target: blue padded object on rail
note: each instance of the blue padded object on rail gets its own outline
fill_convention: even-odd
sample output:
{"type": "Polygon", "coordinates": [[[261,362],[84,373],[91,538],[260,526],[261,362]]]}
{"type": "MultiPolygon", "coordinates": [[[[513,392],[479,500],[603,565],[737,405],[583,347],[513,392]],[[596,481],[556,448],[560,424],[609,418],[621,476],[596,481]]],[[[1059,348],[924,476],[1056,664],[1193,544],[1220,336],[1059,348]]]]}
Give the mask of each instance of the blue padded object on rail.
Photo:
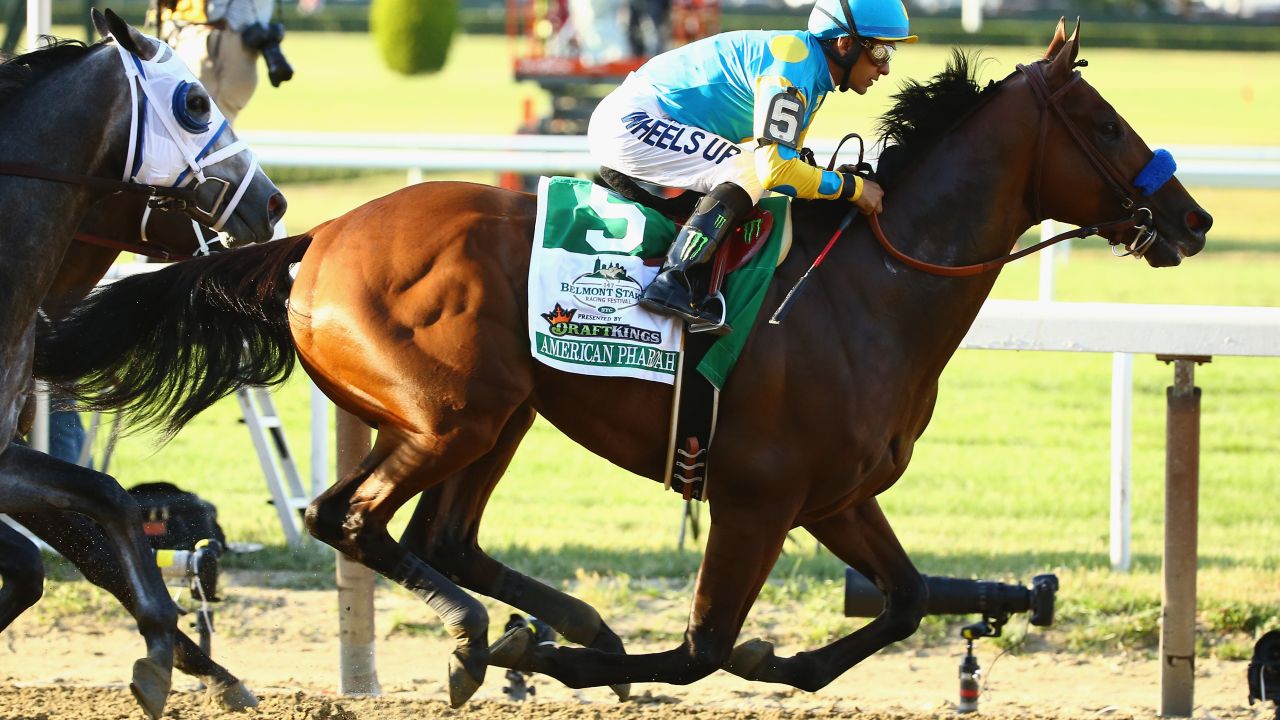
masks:
{"type": "Polygon", "coordinates": [[[1151,195],[1166,183],[1175,173],[1177,166],[1172,156],[1167,150],[1157,148],[1153,157],[1139,173],[1134,181],[1134,185],[1142,190],[1145,196],[1151,195]]]}

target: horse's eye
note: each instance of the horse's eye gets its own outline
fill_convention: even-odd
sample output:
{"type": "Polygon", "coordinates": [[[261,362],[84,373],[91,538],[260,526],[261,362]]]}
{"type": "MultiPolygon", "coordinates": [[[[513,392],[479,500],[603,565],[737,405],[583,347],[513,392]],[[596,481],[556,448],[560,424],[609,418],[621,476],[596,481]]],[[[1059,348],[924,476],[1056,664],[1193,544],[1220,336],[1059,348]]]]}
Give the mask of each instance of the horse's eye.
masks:
{"type": "Polygon", "coordinates": [[[189,93],[186,104],[188,112],[195,116],[200,116],[207,115],[210,111],[210,103],[208,97],[201,94],[189,93]]]}
{"type": "Polygon", "coordinates": [[[1102,136],[1109,140],[1114,140],[1120,138],[1122,131],[1120,124],[1114,121],[1106,121],[1101,124],[1099,130],[1102,136]]]}

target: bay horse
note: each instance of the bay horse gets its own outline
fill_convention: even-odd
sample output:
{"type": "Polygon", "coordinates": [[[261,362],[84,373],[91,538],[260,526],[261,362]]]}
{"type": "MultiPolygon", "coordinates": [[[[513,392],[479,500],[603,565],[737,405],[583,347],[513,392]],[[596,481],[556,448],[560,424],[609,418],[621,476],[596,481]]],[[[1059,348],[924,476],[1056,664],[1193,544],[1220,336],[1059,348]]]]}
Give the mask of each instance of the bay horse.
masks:
{"type": "MultiPolygon", "coordinates": [[[[106,15],[93,11],[94,23],[107,39],[92,46],[61,42],[0,63],[0,213],[5,219],[0,238],[6,261],[0,268],[0,437],[7,442],[0,454],[0,511],[13,513],[67,511],[86,514],[100,525],[125,575],[139,628],[147,643],[147,656],[135,662],[130,688],[145,711],[154,718],[163,711],[171,681],[176,613],[142,531],[138,507],[111,477],[54,459],[8,440],[14,437],[31,370],[37,308],[45,299],[74,231],[90,206],[110,192],[138,192],[221,228],[245,243],[266,240],[285,207],[283,197],[228,128],[206,92],[166,47],[138,32],[109,10],[106,15]],[[173,90],[173,96],[154,97],[160,91],[173,90]]],[[[11,532],[0,540],[11,550],[21,545],[11,532]]]]}
{"type": "MultiPolygon", "coordinates": [[[[924,273],[880,249],[867,224],[856,223],[830,251],[799,306],[783,325],[757,323],[720,398],[719,423],[708,461],[717,479],[709,500],[710,528],[683,641],[669,651],[630,656],[593,608],[505,568],[479,550],[475,532],[485,503],[537,412],[574,441],[634,474],[658,480],[664,475],[672,390],[632,379],[583,377],[558,371],[531,359],[525,309],[536,200],[529,195],[465,183],[441,182],[409,187],[360,207],[297,237],[192,261],[112,284],[39,334],[36,372],[94,406],[123,408],[171,433],[239,385],[278,382],[292,369],[294,357],[333,402],[377,428],[376,442],[358,467],[315,500],[305,516],[310,534],[414,592],[438,613],[457,642],[449,666],[450,702],[459,706],[478,688],[488,664],[547,674],[572,687],[612,685],[623,694],[629,682],[691,683],[721,668],[746,678],[816,691],[874,652],[915,632],[924,611],[927,589],[876,500],[904,471],[937,401],[938,378],[992,289],[997,271],[959,277],[924,273]],[[886,595],[885,611],[870,623],[820,649],[780,658],[766,641],[734,642],[791,529],[804,526],[837,557],[874,580],[886,595]],[[524,630],[511,631],[489,648],[487,614],[463,586],[537,615],[583,648],[533,644],[524,630]],[[406,542],[397,543],[386,529],[394,512],[422,493],[406,542]]],[[[908,85],[882,122],[896,159],[879,225],[901,254],[955,267],[1003,256],[1026,230],[1046,218],[1103,229],[1098,234],[1161,268],[1201,251],[1213,220],[1174,177],[1143,191],[1133,183],[1157,155],[1079,73],[1080,24],[1069,39],[1060,20],[1045,57],[981,89],[961,53],[931,83],[908,85]]],[[[775,307],[847,213],[847,204],[814,200],[793,204],[795,246],[767,291],[765,307],[775,307]]]]}

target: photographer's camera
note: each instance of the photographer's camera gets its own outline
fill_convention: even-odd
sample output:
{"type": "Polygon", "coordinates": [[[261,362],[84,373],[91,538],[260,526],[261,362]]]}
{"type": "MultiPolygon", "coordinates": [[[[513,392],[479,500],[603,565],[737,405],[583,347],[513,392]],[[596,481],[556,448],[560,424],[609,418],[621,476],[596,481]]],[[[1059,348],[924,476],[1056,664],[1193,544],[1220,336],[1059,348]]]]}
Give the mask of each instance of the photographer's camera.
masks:
{"type": "Polygon", "coordinates": [[[272,85],[276,87],[293,77],[294,71],[281,50],[280,44],[285,34],[284,25],[278,21],[268,23],[255,23],[244,28],[241,32],[241,39],[246,46],[260,52],[267,66],[269,79],[272,85]]]}

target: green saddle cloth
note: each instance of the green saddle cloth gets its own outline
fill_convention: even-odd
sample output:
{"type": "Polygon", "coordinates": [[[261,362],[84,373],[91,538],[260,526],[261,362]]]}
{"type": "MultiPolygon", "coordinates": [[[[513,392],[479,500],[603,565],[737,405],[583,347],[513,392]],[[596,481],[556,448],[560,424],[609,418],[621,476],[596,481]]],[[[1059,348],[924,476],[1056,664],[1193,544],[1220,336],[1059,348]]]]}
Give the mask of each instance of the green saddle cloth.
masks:
{"type": "MultiPolygon", "coordinates": [[[[698,371],[718,389],[722,389],[746,342],[762,305],[775,269],[789,218],[789,197],[777,196],[762,199],[758,205],[774,214],[773,228],[763,247],[744,266],[729,274],[722,289],[726,303],[726,320],[734,330],[729,335],[719,338],[698,366],[698,371]]],[[[604,218],[591,203],[593,183],[585,179],[565,177],[551,177],[546,180],[546,207],[539,209],[545,223],[541,229],[547,238],[582,238],[589,232],[604,232],[604,237],[619,239],[627,236],[629,229],[626,214],[610,210],[604,218]]],[[[648,259],[664,257],[677,231],[675,223],[656,211],[629,201],[609,190],[609,206],[624,203],[642,212],[644,225],[639,242],[628,254],[648,259]]],[[[586,243],[572,243],[574,252],[590,251],[592,247],[586,243]]]]}

